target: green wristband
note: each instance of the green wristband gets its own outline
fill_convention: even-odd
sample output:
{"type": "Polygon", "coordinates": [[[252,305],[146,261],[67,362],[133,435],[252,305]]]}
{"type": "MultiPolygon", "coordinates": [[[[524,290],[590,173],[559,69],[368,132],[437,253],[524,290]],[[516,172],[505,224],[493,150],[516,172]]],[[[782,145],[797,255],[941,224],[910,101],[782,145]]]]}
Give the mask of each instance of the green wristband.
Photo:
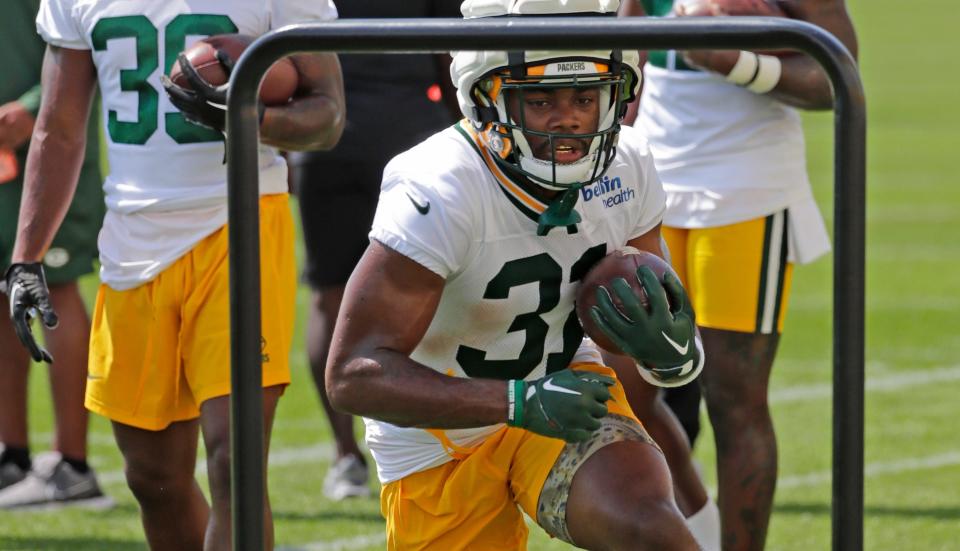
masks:
{"type": "Polygon", "coordinates": [[[511,426],[521,426],[523,419],[524,402],[523,398],[526,388],[526,382],[522,380],[509,380],[507,384],[507,397],[508,401],[507,424],[511,426]]]}

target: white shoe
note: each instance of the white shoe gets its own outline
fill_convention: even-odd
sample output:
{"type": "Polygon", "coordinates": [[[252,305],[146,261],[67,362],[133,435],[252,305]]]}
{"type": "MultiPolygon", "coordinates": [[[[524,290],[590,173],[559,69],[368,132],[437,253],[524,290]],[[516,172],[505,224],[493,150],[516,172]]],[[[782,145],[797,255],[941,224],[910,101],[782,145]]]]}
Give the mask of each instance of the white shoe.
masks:
{"type": "Polygon", "coordinates": [[[23,480],[0,491],[0,509],[31,508],[53,505],[60,506],[67,504],[84,505],[97,508],[106,508],[113,505],[113,500],[103,494],[99,486],[94,472],[92,468],[85,473],[80,473],[64,460],[59,452],[49,452],[37,455],[34,459],[32,467],[23,480]]]}
{"type": "Polygon", "coordinates": [[[326,474],[323,485],[323,494],[331,500],[338,501],[352,497],[369,497],[371,492],[368,484],[369,476],[366,466],[357,456],[349,455],[341,458],[332,465],[326,474]]]}

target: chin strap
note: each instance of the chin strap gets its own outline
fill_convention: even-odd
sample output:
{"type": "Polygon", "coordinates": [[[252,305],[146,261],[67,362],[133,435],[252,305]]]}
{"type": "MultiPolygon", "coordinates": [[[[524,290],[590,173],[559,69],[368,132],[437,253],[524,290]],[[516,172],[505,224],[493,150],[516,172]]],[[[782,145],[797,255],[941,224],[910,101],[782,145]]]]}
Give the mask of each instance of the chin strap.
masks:
{"type": "Polygon", "coordinates": [[[575,184],[565,191],[559,198],[554,200],[539,217],[538,221],[537,236],[546,236],[552,228],[574,226],[583,220],[574,207],[580,195],[580,189],[584,184],[575,184]]]}

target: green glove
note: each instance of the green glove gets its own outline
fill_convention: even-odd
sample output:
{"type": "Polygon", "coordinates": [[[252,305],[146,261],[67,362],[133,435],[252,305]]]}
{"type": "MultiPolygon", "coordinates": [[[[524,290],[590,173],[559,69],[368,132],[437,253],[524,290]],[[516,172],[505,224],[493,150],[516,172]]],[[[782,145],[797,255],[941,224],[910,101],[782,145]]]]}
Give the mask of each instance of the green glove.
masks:
{"type": "Polygon", "coordinates": [[[533,381],[513,380],[508,381],[508,425],[519,427],[549,437],[562,439],[569,442],[585,441],[601,424],[600,420],[608,413],[606,403],[611,397],[608,387],[615,384],[614,378],[589,372],[565,369],[533,381]]]}
{"type": "Polygon", "coordinates": [[[694,379],[702,369],[704,357],[700,340],[695,323],[695,315],[682,285],[674,275],[668,272],[661,283],[648,266],[640,266],[637,275],[646,292],[649,305],[645,308],[624,278],[616,278],[610,285],[622,307],[615,306],[608,289],[601,285],[597,290],[597,304],[591,308],[590,316],[604,334],[624,352],[638,362],[641,376],[650,383],[662,387],[680,386],[694,379]]]}

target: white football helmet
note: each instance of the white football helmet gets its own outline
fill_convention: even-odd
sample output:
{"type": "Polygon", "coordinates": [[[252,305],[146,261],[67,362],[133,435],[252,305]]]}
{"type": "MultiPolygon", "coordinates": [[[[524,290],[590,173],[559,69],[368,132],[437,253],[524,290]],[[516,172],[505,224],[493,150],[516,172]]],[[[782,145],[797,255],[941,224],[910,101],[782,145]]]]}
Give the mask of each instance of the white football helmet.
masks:
{"type": "MultiPolygon", "coordinates": [[[[466,51],[454,52],[450,71],[462,112],[475,126],[485,145],[500,165],[512,172],[518,172],[538,185],[554,190],[567,190],[589,184],[600,179],[613,160],[621,121],[628,103],[634,99],[640,84],[639,54],[635,51],[598,50],[594,51],[466,51]],[[577,135],[535,131],[525,127],[524,121],[513,121],[507,110],[506,91],[511,90],[521,94],[525,89],[600,87],[600,114],[598,130],[594,133],[577,135]],[[542,137],[551,141],[550,152],[554,153],[553,140],[571,138],[592,138],[587,155],[570,164],[535,158],[524,134],[542,137]]],[[[620,0],[465,0],[460,9],[466,19],[481,17],[561,15],[582,16],[615,15],[620,0]]]]}

